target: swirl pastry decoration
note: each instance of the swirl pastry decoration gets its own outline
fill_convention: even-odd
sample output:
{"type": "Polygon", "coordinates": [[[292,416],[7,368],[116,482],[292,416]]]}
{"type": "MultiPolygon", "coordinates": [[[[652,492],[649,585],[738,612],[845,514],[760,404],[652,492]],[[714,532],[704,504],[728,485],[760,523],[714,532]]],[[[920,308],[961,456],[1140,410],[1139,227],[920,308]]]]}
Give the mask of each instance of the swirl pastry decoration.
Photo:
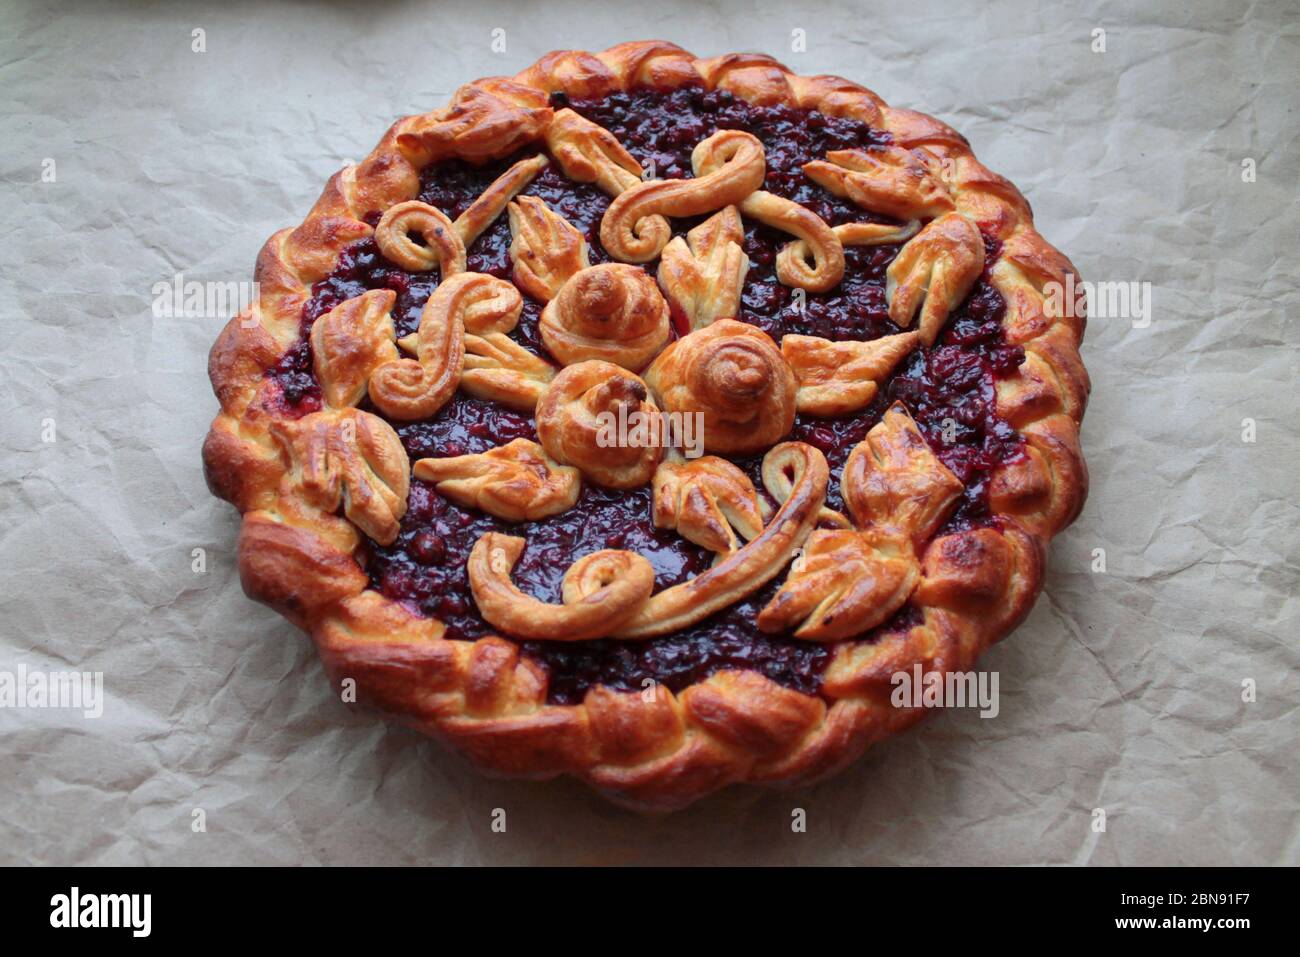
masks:
{"type": "Polygon", "coordinates": [[[297,420],[278,420],[269,427],[281,449],[288,471],[288,481],[300,491],[304,500],[331,515],[342,506],[346,518],[380,544],[391,544],[398,536],[400,520],[407,507],[409,461],[404,448],[395,431],[379,417],[349,407],[312,413],[297,420]]]}
{"type": "Polygon", "coordinates": [[[854,149],[828,152],[825,160],[812,161],[802,167],[810,179],[837,196],[848,199],[860,207],[902,220],[932,219],[953,211],[956,207],[946,185],[930,169],[938,164],[933,155],[923,149],[909,150],[890,146],[871,150],[854,149]]]}
{"type": "Polygon", "coordinates": [[[814,212],[792,201],[768,192],[755,191],[739,205],[742,213],[771,227],[794,235],[797,239],[783,247],[777,255],[776,264],[777,277],[784,285],[813,292],[824,292],[836,286],[843,278],[845,267],[843,247],[838,235],[814,212]]]}
{"type": "Polygon", "coordinates": [[[670,334],[669,307],[652,278],[640,267],[614,263],[588,267],[575,274],[543,310],[540,321],[540,334],[548,350],[565,365],[591,360],[611,362],[633,371],[639,371],[663,348],[670,334]]]}
{"type": "Polygon", "coordinates": [[[919,546],[936,532],[963,491],[964,485],[935,455],[902,403],[895,403],[854,449],[846,462],[841,479],[841,493],[847,509],[858,528],[875,527],[893,529],[905,539],[919,546]]]}
{"type": "Polygon", "coordinates": [[[801,557],[794,562],[786,582],[756,618],[759,629],[771,633],[795,628],[793,636],[806,640],[828,642],[854,637],[888,620],[907,600],[920,580],[920,567],[908,542],[894,535],[846,529],[812,531],[801,557]]]}
{"type": "Polygon", "coordinates": [[[453,223],[438,209],[415,199],[392,206],[384,213],[375,229],[374,238],[384,256],[400,268],[410,271],[425,271],[438,268],[444,278],[466,270],[466,250],[460,234],[453,223]],[[416,243],[409,235],[414,232],[420,234],[423,244],[416,243]]]}
{"type": "Polygon", "coordinates": [[[608,130],[567,108],[557,111],[546,133],[547,147],[567,177],[578,182],[595,184],[609,195],[616,196],[640,183],[642,178],[642,168],[636,160],[608,130]]]}
{"type": "Polygon", "coordinates": [[[727,460],[712,455],[689,461],[677,459],[660,463],[653,480],[653,523],[658,528],[675,529],[686,539],[718,554],[730,554],[740,547],[739,537],[749,542],[761,533],[768,508],[745,473],[727,460]]]}
{"type": "Polygon", "coordinates": [[[610,488],[636,488],[650,481],[662,457],[659,410],[650,399],[644,380],[613,363],[591,360],[566,367],[554,379],[538,403],[535,416],[538,438],[548,454],[559,463],[576,466],[589,481],[610,488]]]}
{"type": "Polygon", "coordinates": [[[478,538],[466,565],[474,600],[485,620],[509,635],[521,638],[562,641],[583,641],[609,635],[632,616],[648,599],[654,586],[654,570],[647,559],[631,551],[601,550],[580,558],[566,571],[562,584],[562,605],[545,603],[523,593],[509,578],[527,543],[523,538],[490,532],[478,538]]]}
{"type": "Polygon", "coordinates": [[[916,332],[906,332],[870,341],[833,341],[818,337],[789,334],[782,338],[781,352],[799,380],[796,402],[798,412],[819,416],[841,416],[864,408],[875,399],[881,382],[903,358],[918,345],[920,338],[916,332]]]}
{"type": "Polygon", "coordinates": [[[738,130],[721,130],[697,144],[692,154],[693,169],[707,162],[710,173],[690,179],[647,181],[628,188],[615,198],[603,216],[600,229],[601,244],[613,258],[630,263],[646,263],[660,254],[671,237],[671,229],[664,217],[687,217],[703,215],[730,205],[737,205],[761,187],[765,173],[765,154],[761,142],[751,134],[738,130]]]}
{"type": "Polygon", "coordinates": [[[822,452],[801,442],[786,442],[771,449],[764,458],[762,468],[763,485],[782,507],[758,536],[697,577],[654,594],[614,635],[630,640],[651,637],[685,628],[756,591],[778,574],[818,522],[830,474],[822,452]]]}
{"type": "Polygon", "coordinates": [[[743,251],[744,230],[739,212],[735,206],[727,206],[689,231],[685,238],[675,237],[664,247],[658,270],[658,280],[668,301],[684,317],[686,328],[680,330],[683,334],[703,328],[720,319],[737,317],[749,259],[743,251]]]}
{"type": "Polygon", "coordinates": [[[574,505],[582,488],[578,469],[554,463],[537,443],[521,438],[481,454],[421,459],[414,464],[414,477],[435,483],[439,493],[463,506],[476,508],[502,519],[514,522],[533,521],[565,511],[574,505]]]}
{"type": "Polygon", "coordinates": [[[919,307],[921,312],[918,330],[926,346],[932,345],[951,311],[963,301],[984,269],[985,247],[979,230],[969,219],[958,213],[948,213],[931,222],[904,246],[886,270],[886,295],[890,318],[902,328],[909,327],[919,307]]]}
{"type": "Polygon", "coordinates": [[[311,329],[310,339],[312,346],[314,370],[326,404],[336,408],[356,405],[365,396],[370,375],[377,367],[397,359],[398,353],[394,341],[395,333],[391,313],[397,294],[390,290],[371,290],[360,296],[346,300],[316,320],[311,329]]]}
{"type": "Polygon", "coordinates": [[[522,196],[508,206],[508,211],[512,240],[510,248],[515,283],[526,293],[544,302],[552,300],[571,277],[589,266],[589,249],[585,237],[563,217],[556,213],[535,197],[522,196]]]}
{"type": "Polygon", "coordinates": [[[517,162],[488,186],[453,223],[464,247],[468,248],[511,202],[549,163],[545,155],[537,155],[517,162]]]}
{"type": "Polygon", "coordinates": [[[754,326],[733,320],[720,320],[669,345],[645,372],[645,379],[667,412],[703,414],[702,445],[707,451],[728,454],[746,454],[761,451],[787,435],[793,426],[796,409],[797,380],[794,373],[771,338],[754,326]]]}
{"type": "Polygon", "coordinates": [[[415,344],[418,359],[399,359],[379,367],[371,376],[369,390],[371,399],[380,410],[392,418],[409,421],[433,416],[451,397],[460,380],[464,363],[465,328],[498,331],[514,327],[522,307],[522,298],[512,284],[485,274],[461,273],[444,280],[425,303],[415,344]]]}
{"type": "Polygon", "coordinates": [[[503,333],[495,332],[483,336],[465,335],[465,351],[460,386],[466,393],[484,399],[498,402],[512,409],[531,414],[556,372],[555,368],[503,333]]]}

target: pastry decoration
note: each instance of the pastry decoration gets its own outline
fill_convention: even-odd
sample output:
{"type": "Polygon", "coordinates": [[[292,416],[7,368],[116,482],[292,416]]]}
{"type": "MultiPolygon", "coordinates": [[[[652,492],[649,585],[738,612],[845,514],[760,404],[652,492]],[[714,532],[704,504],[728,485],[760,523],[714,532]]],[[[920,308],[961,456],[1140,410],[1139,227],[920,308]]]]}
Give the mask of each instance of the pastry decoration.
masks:
{"type": "Polygon", "coordinates": [[[948,316],[965,298],[984,269],[985,247],[978,229],[970,220],[958,213],[948,213],[930,223],[903,247],[886,271],[886,293],[890,318],[902,328],[910,326],[918,308],[922,309],[918,330],[925,345],[932,345],[948,316]]]}
{"type": "Polygon", "coordinates": [[[645,372],[645,379],[666,411],[677,413],[700,413],[703,417],[703,446],[707,451],[730,454],[748,454],[768,448],[789,433],[794,423],[797,384],[795,374],[770,337],[754,326],[732,320],[720,320],[669,345],[645,372]]]}
{"type": "Polygon", "coordinates": [[[391,311],[397,296],[392,290],[372,290],[360,296],[346,300],[316,320],[312,327],[311,336],[314,370],[327,405],[334,407],[356,406],[365,395],[369,379],[375,369],[398,358],[391,311]]]}
{"type": "Polygon", "coordinates": [[[798,412],[818,416],[841,416],[865,408],[875,399],[881,382],[907,354],[917,347],[920,336],[913,331],[866,341],[833,341],[818,337],[789,334],[782,338],[781,351],[799,381],[796,402],[798,412]]]}
{"type": "Polygon", "coordinates": [[[830,642],[857,636],[888,620],[908,599],[920,579],[920,569],[909,543],[894,536],[848,529],[818,530],[810,534],[801,557],[794,563],[785,584],[757,616],[758,628],[771,633],[794,629],[793,634],[800,639],[830,642]]]}
{"type": "Polygon", "coordinates": [[[489,225],[510,205],[512,200],[548,165],[548,159],[543,154],[518,161],[499,177],[455,220],[454,225],[464,247],[468,249],[489,225]]]}
{"type": "Polygon", "coordinates": [[[641,182],[642,170],[639,164],[610,132],[569,109],[558,110],[545,136],[548,148],[567,177],[580,183],[593,183],[611,196],[617,196],[641,182]]]}
{"type": "Polygon", "coordinates": [[[517,411],[532,413],[556,372],[554,367],[502,333],[494,332],[482,336],[466,335],[464,343],[465,353],[460,384],[464,391],[479,398],[495,401],[517,411]]]}
{"type": "Polygon", "coordinates": [[[912,418],[901,403],[895,403],[861,443],[856,446],[846,462],[841,480],[841,492],[847,509],[858,528],[879,527],[891,529],[918,546],[935,533],[964,489],[963,484],[934,454],[912,418]]]}
{"type": "Polygon", "coordinates": [[[453,223],[438,209],[415,199],[389,208],[383,215],[375,229],[374,238],[384,256],[399,267],[412,271],[425,271],[438,268],[445,277],[466,271],[466,250],[460,234],[453,223]],[[416,243],[411,237],[411,232],[421,236],[422,243],[416,243]]]}
{"type": "Polygon", "coordinates": [[[550,459],[537,443],[524,439],[518,439],[480,454],[421,459],[414,464],[414,477],[435,483],[439,493],[462,505],[475,508],[508,521],[516,522],[533,521],[565,511],[575,503],[581,489],[580,473],[575,468],[559,465],[550,459]]]}
{"type": "Polygon", "coordinates": [[[769,510],[758,494],[748,476],[730,461],[714,456],[685,461],[678,457],[660,464],[653,478],[653,520],[656,527],[676,530],[685,538],[716,553],[728,554],[740,548],[740,540],[750,541],[762,533],[765,515],[769,510]]]}
{"type": "Polygon", "coordinates": [[[289,469],[289,481],[309,503],[329,516],[341,507],[348,520],[382,545],[395,541],[407,504],[409,460],[395,431],[378,416],[348,408],[316,412],[297,420],[280,420],[271,425],[271,434],[279,444],[289,469]]]}
{"type": "MultiPolygon", "coordinates": [[[[913,220],[899,226],[873,223],[847,223],[833,227],[833,231],[844,247],[894,244],[906,242],[920,230],[921,224],[919,220],[913,220]]],[[[809,254],[798,242],[791,246],[793,256],[807,258],[809,254]]]]}
{"type": "Polygon", "coordinates": [[[670,334],[669,308],[653,279],[638,267],[615,263],[594,266],[581,270],[565,283],[557,295],[543,310],[540,322],[541,336],[549,351],[565,365],[592,360],[611,362],[633,371],[641,370],[664,346],[670,334]]]}
{"type": "Polygon", "coordinates": [[[932,173],[933,157],[924,150],[907,150],[892,146],[868,150],[855,149],[828,152],[825,160],[809,162],[802,168],[809,178],[837,196],[848,199],[863,208],[901,220],[933,219],[955,210],[955,205],[947,188],[940,178],[932,173]]]}
{"type": "Polygon", "coordinates": [[[712,135],[696,146],[692,154],[693,169],[707,168],[709,172],[691,179],[646,181],[626,189],[615,198],[603,216],[600,229],[601,244],[610,255],[623,262],[645,263],[659,255],[671,237],[671,229],[664,216],[683,217],[703,215],[730,205],[737,205],[761,186],[765,172],[764,149],[758,138],[739,130],[722,130],[712,135]]]}
{"type": "Polygon", "coordinates": [[[1011,183],[980,165],[960,135],[933,117],[890,106],[869,90],[835,76],[800,76],[755,53],[699,58],[659,41],[549,54],[515,77],[491,77],[461,87],[443,110],[399,119],[366,158],[335,173],[303,222],[272,235],[256,261],[257,300],[220,333],[207,367],[221,409],[203,446],[208,485],[242,512],[237,561],[245,591],[310,631],[332,681],[352,680],[361,699],[451,743],[492,771],[542,778],[570,772],[632,807],[672,810],[734,781],[793,784],[820,778],[921,714],[889,701],[897,671],[960,672],[1025,617],[1043,583],[1046,544],[1080,512],[1089,480],[1077,437],[1090,386],[1078,352],[1085,320],[1050,309],[1043,291],[1078,274],[1035,230],[1029,205],[1011,183]],[[880,293],[899,332],[871,342],[827,341],[802,332],[849,329],[880,293]],[[932,357],[940,330],[971,295],[993,304],[976,343],[959,328],[932,357]],[[419,460],[413,473],[440,491],[407,501],[411,472],[404,445],[454,452],[464,432],[483,453],[419,460]],[[850,201],[864,213],[833,227],[800,202],[811,187],[850,201]],[[394,342],[397,305],[436,279],[416,332],[394,342]],[[917,398],[914,414],[895,403],[851,451],[885,393],[917,398]],[[936,455],[926,438],[960,410],[963,427],[936,455]],[[689,165],[693,178],[644,180],[639,159],[676,174],[689,165]],[[481,523],[538,521],[515,536],[479,531],[481,523]],[[510,213],[510,263],[497,247],[503,209],[510,213]],[[349,245],[372,238],[383,256],[349,256],[349,245]],[[826,504],[833,460],[844,512],[826,504]],[[959,502],[988,521],[954,521],[959,502]],[[420,195],[464,212],[452,222],[420,195]],[[602,206],[599,249],[586,237],[602,206]],[[820,153],[825,142],[877,145],[820,153]],[[924,383],[907,356],[926,357],[924,383]],[[339,303],[343,287],[371,290],[339,303]],[[748,476],[761,454],[761,488],[748,476]]]}
{"type": "Polygon", "coordinates": [[[645,381],[634,374],[609,362],[590,360],[566,367],[555,377],[536,406],[536,426],[540,443],[555,461],[577,467],[592,482],[610,488],[635,488],[649,483],[662,456],[659,411],[649,396],[645,381]]]}
{"type": "Polygon", "coordinates": [[[512,242],[510,248],[515,283],[526,293],[544,302],[554,299],[566,282],[576,274],[589,266],[589,250],[585,237],[565,219],[553,211],[540,200],[530,196],[522,196],[508,206],[512,242]]]}
{"type": "Polygon", "coordinates": [[[774,633],[794,627],[794,637],[814,641],[836,641],[862,634],[888,620],[908,600],[921,578],[918,547],[934,534],[963,490],[963,484],[936,458],[905,408],[897,402],[850,455],[841,479],[841,492],[856,528],[813,531],[801,558],[795,562],[785,583],[756,619],[760,629],[774,633]]]}
{"type": "Polygon", "coordinates": [[[485,85],[473,84],[461,87],[447,107],[418,118],[395,137],[397,145],[415,166],[422,167],[441,160],[456,157],[478,164],[506,157],[528,143],[539,140],[552,122],[553,115],[544,93],[508,81],[487,89],[485,85]]]}
{"type": "Polygon", "coordinates": [[[426,302],[414,344],[418,359],[398,359],[379,367],[371,376],[369,390],[371,399],[383,413],[393,418],[408,421],[431,416],[449,400],[460,380],[464,362],[464,341],[466,328],[498,331],[502,328],[513,328],[522,307],[521,295],[511,284],[481,273],[460,273],[443,281],[426,302]]]}
{"type": "Polygon", "coordinates": [[[664,247],[658,270],[658,281],[670,303],[685,319],[684,333],[703,328],[720,319],[736,318],[749,261],[743,250],[744,230],[739,212],[735,206],[727,206],[687,232],[686,237],[676,236],[664,247]]]}
{"type": "Polygon", "coordinates": [[[648,599],[615,634],[627,639],[666,634],[685,628],[732,604],[766,584],[779,573],[816,524],[824,501],[829,474],[825,458],[818,450],[803,443],[787,442],[772,448],[763,459],[762,472],[764,487],[782,505],[760,535],[697,577],[658,592],[648,599]]]}
{"type": "Polygon", "coordinates": [[[795,241],[785,246],[777,256],[776,267],[778,277],[783,284],[813,292],[824,292],[839,284],[843,277],[845,265],[843,247],[837,234],[818,216],[809,209],[782,197],[762,191],[755,191],[739,205],[743,214],[796,237],[795,241]]]}
{"type": "Polygon", "coordinates": [[[576,560],[565,573],[562,586],[563,604],[548,604],[524,594],[509,578],[525,547],[525,539],[489,531],[477,541],[468,559],[467,570],[476,603],[486,621],[515,637],[561,641],[584,641],[611,634],[644,604],[654,586],[654,570],[645,558],[631,551],[601,550],[576,560]]]}

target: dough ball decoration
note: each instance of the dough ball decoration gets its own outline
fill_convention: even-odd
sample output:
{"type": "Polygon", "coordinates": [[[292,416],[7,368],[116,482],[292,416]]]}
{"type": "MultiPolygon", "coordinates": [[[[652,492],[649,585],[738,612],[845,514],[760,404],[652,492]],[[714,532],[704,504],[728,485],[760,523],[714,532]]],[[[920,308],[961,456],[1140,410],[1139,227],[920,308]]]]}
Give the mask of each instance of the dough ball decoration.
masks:
{"type": "MultiPolygon", "coordinates": [[[[402,121],[365,163],[330,182],[313,228],[276,234],[261,303],[264,332],[212,366],[222,410],[205,451],[212,486],[247,512],[240,564],[249,590],[326,635],[323,655],[347,655],[353,636],[418,635],[430,668],[496,675],[465,692],[457,720],[548,714],[539,772],[591,763],[545,750],[618,720],[632,735],[588,745],[615,769],[661,752],[682,721],[727,736],[750,763],[788,750],[763,735],[813,737],[892,670],[936,654],[952,667],[944,614],[983,630],[963,655],[1012,628],[1041,582],[1042,543],[1076,513],[1086,482],[1076,436],[1088,383],[1076,353],[1081,327],[1044,317],[1041,285],[1073,267],[1039,238],[1015,189],[977,164],[960,138],[930,118],[894,109],[834,78],[789,79],[761,56],[691,62],[668,44],[634,44],[609,52],[624,70],[609,89],[595,60],[564,53],[519,75],[464,87],[447,109],[402,121]],[[271,559],[331,581],[314,596],[265,573],[271,559]],[[266,370],[255,395],[222,388],[251,361],[266,370]],[[652,682],[644,713],[621,719],[602,709],[623,709],[652,682]],[[581,705],[582,729],[554,709],[581,705]],[[765,724],[740,732],[741,707],[765,724]],[[297,329],[266,323],[292,311],[297,329]]],[[[600,781],[637,804],[676,805],[699,795],[652,774],[659,798],[600,781]]],[[[759,776],[751,763],[721,778],[759,776]]]]}

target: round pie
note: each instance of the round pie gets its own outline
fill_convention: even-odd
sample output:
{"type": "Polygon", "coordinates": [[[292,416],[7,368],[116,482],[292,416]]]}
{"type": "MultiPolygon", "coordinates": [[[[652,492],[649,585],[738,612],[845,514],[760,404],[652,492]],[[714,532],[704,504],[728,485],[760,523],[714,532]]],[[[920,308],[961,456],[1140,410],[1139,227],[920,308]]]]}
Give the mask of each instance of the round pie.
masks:
{"type": "Polygon", "coordinates": [[[203,447],[209,487],[242,512],[238,565],[246,592],[310,631],[332,680],[354,699],[451,744],[490,771],[537,778],[572,773],[622,805],[675,809],[734,781],[796,785],[824,777],[926,712],[891,702],[897,673],[961,673],[1027,615],[1043,583],[1046,543],[1081,510],[1088,479],[1077,436],[1090,385],[1078,352],[1085,320],[1048,309],[1051,287],[1075,270],[1034,228],[1029,204],[1011,183],[977,163],[964,137],[930,116],[888,106],[863,86],[832,76],[799,77],[769,57],[742,53],[700,60],[668,42],[631,42],[600,53],[554,52],[513,78],[486,78],[458,89],[448,107],[397,121],[366,159],[335,174],[303,223],[272,235],[257,259],[258,301],[225,328],[211,352],[209,374],[221,408],[203,447]]]}

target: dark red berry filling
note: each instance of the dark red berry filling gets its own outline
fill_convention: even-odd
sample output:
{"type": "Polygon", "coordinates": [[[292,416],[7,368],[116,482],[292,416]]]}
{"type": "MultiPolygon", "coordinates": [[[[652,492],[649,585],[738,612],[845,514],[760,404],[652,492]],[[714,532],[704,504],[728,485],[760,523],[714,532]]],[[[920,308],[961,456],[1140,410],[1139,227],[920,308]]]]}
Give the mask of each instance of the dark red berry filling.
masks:
{"type": "MultiPolygon", "coordinates": [[[[674,533],[653,528],[649,488],[617,493],[586,484],[577,506],[558,516],[520,527],[456,505],[419,480],[413,482],[400,536],[388,547],[367,540],[364,560],[373,585],[390,598],[446,623],[449,638],[472,639],[494,632],[475,609],[464,562],[477,539],[489,529],[521,535],[529,542],[513,574],[521,589],[544,601],[558,601],[562,573],[575,558],[601,548],[630,549],[644,554],[656,569],[658,589],[670,586],[706,571],[713,556],[674,533]]],[[[833,471],[828,505],[842,508],[837,479],[846,458],[896,398],[905,401],[936,453],[965,484],[965,494],[945,531],[988,523],[987,476],[997,465],[1023,453],[1022,439],[995,413],[995,380],[1018,367],[1024,351],[1006,344],[1001,325],[1006,303],[989,282],[987,270],[931,349],[915,353],[899,367],[869,409],[842,419],[798,418],[792,436],[823,450],[833,471]]],[[[851,221],[887,222],[825,192],[802,175],[801,165],[834,149],[880,146],[889,138],[859,123],[788,107],[752,107],[724,92],[689,89],[666,93],[648,90],[616,94],[601,102],[553,98],[555,107],[568,106],[612,131],[638,160],[665,178],[689,177],[691,148],[718,129],[746,129],[765,143],[768,169],[764,188],[811,208],[833,225],[851,221]]],[[[630,691],[650,678],[678,691],[723,668],[748,668],[804,693],[816,693],[834,648],[757,632],[754,617],[782,583],[779,577],[747,599],[678,634],[645,641],[523,642],[524,653],[548,667],[552,703],[576,703],[594,683],[630,691]]],[[[745,250],[751,262],[739,316],[780,339],[786,332],[865,341],[899,331],[887,317],[884,274],[899,246],[846,248],[846,280],[826,294],[807,294],[803,310],[775,275],[775,255],[790,237],[762,225],[746,223],[745,250]]],[[[393,315],[400,335],[413,331],[439,275],[409,273],[386,262],[372,239],[349,245],[331,274],[316,284],[303,311],[302,338],[267,375],[276,382],[285,413],[296,416],[321,408],[307,336],[315,319],[344,300],[381,287],[398,293],[393,315]]],[[[430,421],[395,426],[412,460],[482,452],[520,437],[535,439],[533,418],[459,393],[430,421]]],[[[609,198],[594,187],[570,182],[553,162],[527,188],[586,234],[593,264],[608,261],[597,234],[609,198]]],[[[536,151],[527,150],[484,168],[450,160],[423,171],[420,197],[454,219],[510,164],[536,151]]],[[[468,269],[510,278],[509,227],[503,215],[470,247],[468,269]]],[[[527,297],[515,339],[545,356],[537,329],[541,304],[527,297]]],[[[910,627],[921,619],[910,604],[874,634],[910,627]]],[[[737,462],[757,481],[761,456],[737,462]]],[[[1000,251],[989,239],[987,262],[991,266],[1000,251]]],[[[682,233],[697,221],[674,222],[682,233]]]]}

